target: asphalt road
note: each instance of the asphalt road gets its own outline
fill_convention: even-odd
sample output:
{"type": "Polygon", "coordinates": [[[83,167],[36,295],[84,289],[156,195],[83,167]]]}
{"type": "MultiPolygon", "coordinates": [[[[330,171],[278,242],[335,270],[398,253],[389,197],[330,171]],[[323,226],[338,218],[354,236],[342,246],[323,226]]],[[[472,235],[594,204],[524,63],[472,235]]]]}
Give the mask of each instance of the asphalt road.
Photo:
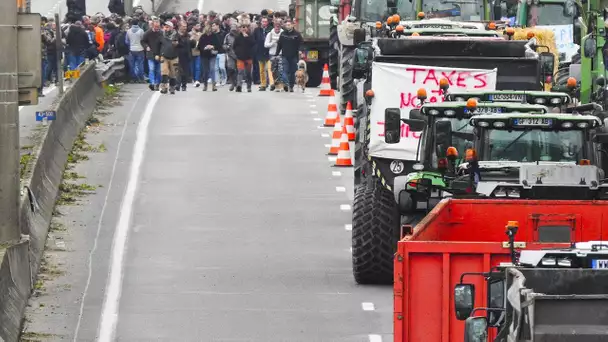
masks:
{"type": "MultiPolygon", "coordinates": [[[[392,287],[356,286],[352,276],[350,248],[351,242],[352,168],[334,168],[327,155],[331,129],[320,127],[329,99],[315,96],[319,90],[309,88],[306,93],[271,93],[267,92],[231,93],[224,86],[214,93],[192,88],[172,96],[151,92],[142,85],[125,86],[122,104],[111,109],[101,128],[91,129],[86,138],[92,146],[105,145],[106,153],[89,153],[89,159],[77,165],[75,171],[87,178],[80,181],[98,187],[94,194],[80,200],[80,205],[58,207],[62,215],[49,237],[45,260],[59,270],[47,276],[28,307],[25,331],[45,341],[291,341],[392,341],[392,287]]],[[[206,0],[203,10],[228,11],[219,1],[206,0]]]]}

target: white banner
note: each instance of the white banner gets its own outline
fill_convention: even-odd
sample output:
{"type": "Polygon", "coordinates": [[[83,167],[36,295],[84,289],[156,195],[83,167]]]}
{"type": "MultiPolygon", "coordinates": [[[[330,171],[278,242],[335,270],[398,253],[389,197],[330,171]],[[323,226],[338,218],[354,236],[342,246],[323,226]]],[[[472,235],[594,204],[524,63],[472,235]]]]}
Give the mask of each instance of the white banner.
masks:
{"type": "Polygon", "coordinates": [[[537,25],[536,28],[539,28],[549,30],[553,32],[555,36],[556,46],[558,51],[566,54],[566,61],[570,61],[573,55],[577,53],[578,49],[578,45],[574,43],[573,30],[573,25],[537,25]]]}
{"type": "Polygon", "coordinates": [[[496,89],[497,70],[467,69],[373,62],[373,67],[371,88],[375,94],[371,107],[371,133],[369,151],[370,155],[375,157],[406,160],[416,160],[416,155],[420,134],[409,131],[409,126],[403,123],[401,129],[401,141],[397,144],[387,144],[384,140],[384,117],[386,108],[401,108],[402,118],[409,118],[409,111],[420,106],[417,97],[418,88],[426,88],[428,98],[427,102],[442,102],[443,98],[440,94],[439,83],[442,78],[448,78],[451,90],[466,90],[487,91],[496,89]]]}

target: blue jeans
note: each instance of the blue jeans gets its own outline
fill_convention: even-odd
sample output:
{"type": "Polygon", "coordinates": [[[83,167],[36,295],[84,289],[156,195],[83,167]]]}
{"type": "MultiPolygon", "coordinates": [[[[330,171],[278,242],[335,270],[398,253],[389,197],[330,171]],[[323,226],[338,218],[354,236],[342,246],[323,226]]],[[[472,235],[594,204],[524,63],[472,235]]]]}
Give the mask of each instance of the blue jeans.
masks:
{"type": "Polygon", "coordinates": [[[190,63],[190,74],[192,74],[192,78],[195,82],[197,81],[201,82],[201,56],[192,56],[192,60],[190,63]]]}
{"type": "Polygon", "coordinates": [[[154,85],[159,85],[160,83],[161,77],[160,62],[155,60],[154,58],[150,58],[152,59],[148,59],[149,79],[149,84],[154,85]]]}
{"type": "Polygon", "coordinates": [[[43,76],[43,82],[45,81],[49,81],[49,82],[53,81],[53,74],[58,75],[57,68],[57,56],[54,54],[49,54],[46,59],[46,63],[45,70],[43,76]]]}
{"type": "Polygon", "coordinates": [[[284,84],[288,84],[290,88],[293,88],[295,84],[295,73],[297,70],[298,57],[290,57],[292,58],[283,57],[283,80],[284,84]]]}
{"type": "Polygon", "coordinates": [[[218,81],[222,82],[226,82],[227,80],[226,59],[226,55],[224,54],[218,54],[216,60],[216,70],[218,81]]]}
{"type": "Polygon", "coordinates": [[[201,56],[202,74],[202,81],[203,83],[207,83],[210,78],[212,82],[216,82],[216,73],[215,71],[217,60],[216,56],[209,57],[205,56],[201,56]]]}
{"type": "Polygon", "coordinates": [[[131,51],[130,56],[129,54],[132,75],[133,79],[138,80],[143,80],[144,78],[144,70],[143,63],[145,58],[145,54],[144,51],[131,51]]]}
{"type": "Polygon", "coordinates": [[[75,55],[74,53],[70,53],[69,56],[68,61],[69,59],[68,66],[69,70],[74,70],[78,69],[78,66],[84,62],[85,58],[84,53],[83,53],[79,55],[75,55]]]}

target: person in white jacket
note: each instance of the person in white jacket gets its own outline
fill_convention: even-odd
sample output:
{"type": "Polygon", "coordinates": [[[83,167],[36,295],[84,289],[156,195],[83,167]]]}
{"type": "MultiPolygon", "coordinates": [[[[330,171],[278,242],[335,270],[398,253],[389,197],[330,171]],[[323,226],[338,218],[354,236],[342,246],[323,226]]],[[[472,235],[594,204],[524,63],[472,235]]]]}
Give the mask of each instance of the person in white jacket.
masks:
{"type": "Polygon", "coordinates": [[[266,36],[265,40],[264,47],[269,49],[269,53],[271,57],[271,63],[268,64],[270,69],[268,73],[269,77],[270,89],[271,91],[282,88],[279,83],[286,84],[283,82],[281,82],[281,75],[283,74],[281,68],[281,56],[275,56],[278,44],[278,42],[281,32],[283,31],[281,27],[282,26],[280,21],[275,21],[274,24],[273,30],[269,32],[266,36]]]}

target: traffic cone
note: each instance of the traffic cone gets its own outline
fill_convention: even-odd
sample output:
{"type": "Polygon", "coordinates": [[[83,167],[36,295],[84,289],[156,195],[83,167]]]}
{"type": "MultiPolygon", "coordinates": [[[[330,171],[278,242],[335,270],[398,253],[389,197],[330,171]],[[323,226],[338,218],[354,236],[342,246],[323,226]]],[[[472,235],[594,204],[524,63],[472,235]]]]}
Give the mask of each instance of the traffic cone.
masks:
{"type": "Polygon", "coordinates": [[[352,110],[352,105],[350,101],[348,101],[347,104],[344,120],[344,125],[346,128],[347,133],[349,142],[350,141],[355,141],[355,135],[354,120],[352,110]]]}
{"type": "Polygon", "coordinates": [[[338,155],[335,164],[336,167],[352,167],[353,165],[352,163],[347,131],[345,126],[342,126],[342,131],[340,145],[338,155]]]}
{"type": "Polygon", "coordinates": [[[325,127],[334,127],[336,123],[336,121],[339,121],[339,115],[337,107],[335,95],[334,90],[330,90],[331,94],[328,105],[327,113],[324,124],[325,127]]]}
{"type": "Polygon", "coordinates": [[[328,155],[338,155],[339,149],[340,149],[340,145],[342,133],[342,126],[340,120],[341,119],[338,119],[335,124],[332,136],[332,139],[330,149],[328,155]]]}
{"type": "Polygon", "coordinates": [[[320,92],[318,96],[333,96],[330,80],[328,68],[328,67],[327,63],[326,65],[325,63],[322,77],[321,88],[320,92]]]}

